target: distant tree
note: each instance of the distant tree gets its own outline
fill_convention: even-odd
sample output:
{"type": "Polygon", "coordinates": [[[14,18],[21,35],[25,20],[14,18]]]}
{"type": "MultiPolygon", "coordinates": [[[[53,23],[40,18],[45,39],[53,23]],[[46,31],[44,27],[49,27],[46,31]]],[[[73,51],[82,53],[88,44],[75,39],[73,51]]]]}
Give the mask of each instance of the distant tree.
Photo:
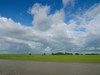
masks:
{"type": "Polygon", "coordinates": [[[46,55],[46,53],[43,53],[43,55],[46,55]]]}
{"type": "Polygon", "coordinates": [[[65,55],[65,53],[59,52],[55,53],[52,53],[52,55],[65,55]]]}
{"type": "Polygon", "coordinates": [[[51,53],[51,55],[54,55],[54,53],[51,53]]]}
{"type": "Polygon", "coordinates": [[[84,54],[87,55],[100,55],[97,53],[91,53],[89,54],[84,54]]]}
{"type": "Polygon", "coordinates": [[[71,53],[66,53],[59,52],[55,53],[50,54],[52,55],[74,55],[71,53]]]}
{"type": "Polygon", "coordinates": [[[65,51],[65,55],[74,55],[71,53],[66,53],[65,51]]]}
{"type": "Polygon", "coordinates": [[[32,55],[30,52],[29,55],[32,55]]]}
{"type": "Polygon", "coordinates": [[[79,55],[79,53],[75,53],[75,55],[79,55]]]}
{"type": "Polygon", "coordinates": [[[61,52],[57,52],[59,53],[56,53],[56,55],[65,55],[65,54],[61,52]]]}

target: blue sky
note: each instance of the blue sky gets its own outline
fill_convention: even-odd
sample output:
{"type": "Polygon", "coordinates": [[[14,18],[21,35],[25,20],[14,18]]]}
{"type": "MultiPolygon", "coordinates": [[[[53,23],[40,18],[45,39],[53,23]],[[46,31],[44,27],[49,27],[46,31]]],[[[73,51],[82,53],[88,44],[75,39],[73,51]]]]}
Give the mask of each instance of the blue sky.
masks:
{"type": "MultiPolygon", "coordinates": [[[[4,17],[11,18],[16,22],[20,22],[21,24],[31,26],[32,24],[33,17],[28,13],[27,14],[27,10],[31,7],[36,3],[39,3],[43,5],[50,5],[51,7],[50,12],[51,14],[55,12],[56,10],[60,10],[63,6],[62,0],[0,0],[0,15],[4,17]]],[[[90,7],[96,3],[99,3],[100,1],[100,0],[75,0],[75,4],[74,2],[75,5],[73,7],[69,4],[67,7],[66,5],[65,12],[70,11],[70,14],[75,14],[80,7],[83,11],[80,12],[84,13],[82,12],[88,9],[90,7]]],[[[72,18],[69,14],[67,15],[66,13],[66,21],[69,21],[69,19],[72,18]],[[68,16],[69,18],[67,18],[68,16]]]]}
{"type": "Polygon", "coordinates": [[[53,13],[57,8],[59,10],[62,6],[62,1],[60,0],[55,1],[57,0],[41,0],[43,1],[39,0],[0,0],[0,12],[1,16],[8,17],[8,18],[12,18],[14,21],[19,22],[25,25],[32,25],[32,23],[33,17],[29,14],[27,12],[28,9],[33,6],[33,4],[37,3],[41,3],[43,5],[48,5],[52,6],[52,12],[50,13],[53,13]]]}
{"type": "Polygon", "coordinates": [[[74,52],[85,53],[92,53],[92,52],[96,53],[100,53],[100,0],[0,0],[0,54],[23,54],[31,52],[34,54],[48,53],[57,52],[69,52],[76,53],[74,52]]]}

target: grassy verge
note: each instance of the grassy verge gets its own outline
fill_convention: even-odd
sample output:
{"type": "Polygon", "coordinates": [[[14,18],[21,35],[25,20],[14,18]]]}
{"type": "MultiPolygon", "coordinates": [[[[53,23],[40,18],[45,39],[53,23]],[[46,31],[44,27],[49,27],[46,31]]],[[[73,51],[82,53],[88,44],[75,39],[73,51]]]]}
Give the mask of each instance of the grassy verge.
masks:
{"type": "Polygon", "coordinates": [[[0,55],[0,59],[4,59],[15,60],[22,60],[35,61],[50,61],[63,62],[73,62],[86,63],[100,63],[100,55],[0,55]]]}

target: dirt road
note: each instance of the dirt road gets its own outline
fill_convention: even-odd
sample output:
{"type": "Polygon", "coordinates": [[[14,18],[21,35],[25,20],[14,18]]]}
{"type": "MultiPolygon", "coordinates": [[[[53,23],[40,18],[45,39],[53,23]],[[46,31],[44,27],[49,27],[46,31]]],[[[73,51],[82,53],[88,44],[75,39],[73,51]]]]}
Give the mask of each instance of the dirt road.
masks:
{"type": "Polygon", "coordinates": [[[86,63],[71,63],[55,62],[45,62],[31,61],[27,61],[11,60],[0,60],[0,75],[100,75],[100,64],[86,63]]]}

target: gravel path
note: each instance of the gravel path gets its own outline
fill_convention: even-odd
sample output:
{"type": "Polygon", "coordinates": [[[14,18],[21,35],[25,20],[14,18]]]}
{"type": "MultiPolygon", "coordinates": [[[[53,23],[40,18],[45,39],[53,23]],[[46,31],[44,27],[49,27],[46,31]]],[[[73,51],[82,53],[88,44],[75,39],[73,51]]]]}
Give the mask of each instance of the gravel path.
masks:
{"type": "Polygon", "coordinates": [[[0,75],[100,75],[100,64],[84,63],[71,63],[55,62],[45,62],[31,61],[27,61],[11,60],[0,60],[0,75]]]}

